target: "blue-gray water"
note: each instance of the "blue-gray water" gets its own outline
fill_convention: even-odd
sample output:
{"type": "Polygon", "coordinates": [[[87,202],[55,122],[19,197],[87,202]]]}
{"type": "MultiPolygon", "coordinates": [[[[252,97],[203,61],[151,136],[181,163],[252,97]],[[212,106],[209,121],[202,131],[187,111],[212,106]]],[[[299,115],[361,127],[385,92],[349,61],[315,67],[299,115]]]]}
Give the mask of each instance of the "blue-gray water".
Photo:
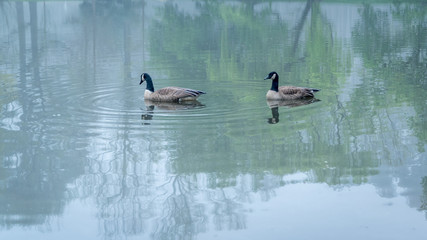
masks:
{"type": "Polygon", "coordinates": [[[389,3],[373,4],[306,1],[100,1],[0,1],[0,239],[326,239],[404,239],[425,240],[427,229],[427,5],[423,3],[389,3]],[[207,91],[198,101],[187,104],[152,104],[143,100],[145,84],[138,85],[141,72],[150,73],[156,89],[167,86],[181,86],[207,91]],[[307,86],[321,89],[313,102],[270,103],[264,99],[272,81],[262,79],[271,71],[278,71],[281,85],[307,86]]]}

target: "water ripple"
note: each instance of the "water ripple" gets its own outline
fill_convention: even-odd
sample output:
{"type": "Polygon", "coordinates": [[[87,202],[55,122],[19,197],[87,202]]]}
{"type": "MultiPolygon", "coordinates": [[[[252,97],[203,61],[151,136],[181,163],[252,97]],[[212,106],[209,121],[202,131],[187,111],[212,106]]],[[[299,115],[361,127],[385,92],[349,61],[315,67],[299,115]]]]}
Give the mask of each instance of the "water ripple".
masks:
{"type": "MultiPolygon", "coordinates": [[[[44,107],[42,111],[38,112],[38,118],[34,123],[35,130],[40,129],[54,133],[60,131],[76,131],[76,137],[94,134],[109,134],[107,130],[119,131],[130,130],[134,134],[146,136],[148,130],[151,136],[153,133],[185,131],[194,134],[213,134],[220,129],[237,129],[232,131],[239,132],[242,125],[247,130],[252,127],[258,126],[266,121],[270,111],[264,100],[263,91],[257,97],[245,93],[245,89],[241,89],[237,92],[231,90],[234,83],[221,83],[221,88],[216,85],[201,87],[209,93],[200,97],[199,102],[171,103],[155,103],[144,101],[143,94],[144,88],[133,82],[129,84],[125,82],[103,82],[97,83],[61,80],[47,86],[44,90],[43,100],[44,107]]],[[[260,83],[254,83],[244,86],[248,88],[260,88],[260,83]]]]}

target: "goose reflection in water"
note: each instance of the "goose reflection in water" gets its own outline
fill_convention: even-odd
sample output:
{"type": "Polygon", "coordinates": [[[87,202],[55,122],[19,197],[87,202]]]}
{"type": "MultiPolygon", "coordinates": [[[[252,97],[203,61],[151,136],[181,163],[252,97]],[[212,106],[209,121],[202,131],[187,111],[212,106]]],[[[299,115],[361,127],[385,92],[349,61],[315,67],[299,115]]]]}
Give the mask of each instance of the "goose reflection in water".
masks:
{"type": "MultiPolygon", "coordinates": [[[[176,111],[187,110],[195,108],[201,108],[205,106],[198,101],[196,100],[192,101],[172,102],[159,102],[147,100],[144,100],[146,108],[146,112],[141,115],[141,120],[146,121],[152,120],[154,115],[155,109],[167,111],[176,111]]],[[[144,125],[148,125],[151,123],[146,122],[141,123],[144,125]]]]}
{"type": "Polygon", "coordinates": [[[290,108],[297,107],[310,104],[321,100],[314,98],[310,98],[308,99],[288,100],[267,100],[267,103],[271,110],[272,116],[271,118],[268,118],[268,123],[271,124],[275,124],[279,122],[279,110],[278,112],[279,107],[285,107],[290,108]]]}
{"type": "Polygon", "coordinates": [[[150,125],[150,123],[144,121],[147,121],[152,120],[153,116],[154,109],[154,105],[150,105],[149,107],[148,105],[145,113],[141,115],[141,120],[143,120],[142,125],[150,125]]]}

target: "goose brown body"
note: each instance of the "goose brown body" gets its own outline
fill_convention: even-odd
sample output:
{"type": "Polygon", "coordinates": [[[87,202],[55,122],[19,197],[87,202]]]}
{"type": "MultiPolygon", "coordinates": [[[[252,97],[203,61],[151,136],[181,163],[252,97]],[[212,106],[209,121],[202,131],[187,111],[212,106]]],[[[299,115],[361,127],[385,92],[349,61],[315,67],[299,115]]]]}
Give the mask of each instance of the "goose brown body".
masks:
{"type": "Polygon", "coordinates": [[[314,98],[314,93],[321,90],[318,90],[320,89],[301,87],[291,86],[278,86],[279,81],[279,77],[277,73],[276,72],[272,72],[264,79],[270,79],[272,80],[272,84],[271,89],[267,92],[266,96],[267,100],[294,100],[301,99],[314,98]]]}
{"type": "Polygon", "coordinates": [[[197,90],[187,88],[175,87],[167,87],[154,91],[154,89],[151,77],[146,73],[141,74],[141,80],[140,85],[145,81],[147,82],[147,86],[144,95],[144,99],[156,102],[174,102],[189,101],[193,101],[197,99],[200,95],[205,94],[205,92],[197,90]]]}
{"type": "Polygon", "coordinates": [[[308,88],[291,86],[279,86],[278,91],[270,90],[267,92],[266,97],[269,100],[292,100],[309,98],[313,98],[314,96],[314,92],[312,89],[308,88]]]}
{"type": "Polygon", "coordinates": [[[146,89],[144,93],[144,99],[152,101],[161,102],[170,102],[189,101],[193,101],[197,99],[201,94],[204,94],[204,92],[196,90],[184,88],[176,87],[166,87],[153,92],[151,91],[146,89]]]}

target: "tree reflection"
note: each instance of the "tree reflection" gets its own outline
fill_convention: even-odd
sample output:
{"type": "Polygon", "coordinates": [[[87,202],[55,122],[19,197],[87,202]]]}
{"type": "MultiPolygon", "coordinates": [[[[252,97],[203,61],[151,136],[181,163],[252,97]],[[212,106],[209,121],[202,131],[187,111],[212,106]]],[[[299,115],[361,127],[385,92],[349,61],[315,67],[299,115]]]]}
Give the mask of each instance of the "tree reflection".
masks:
{"type": "Polygon", "coordinates": [[[19,52],[20,72],[20,77],[21,87],[25,87],[26,81],[25,82],[26,64],[26,45],[25,28],[24,13],[24,9],[23,2],[18,1],[20,2],[15,2],[16,8],[17,17],[17,21],[19,37],[19,52]]]}
{"type": "MultiPolygon", "coordinates": [[[[293,20],[283,18],[284,13],[274,7],[277,2],[243,1],[232,4],[220,1],[198,1],[194,4],[196,11],[191,14],[181,10],[179,3],[167,2],[156,8],[155,20],[145,25],[144,1],[85,1],[80,5],[79,42],[84,43],[75,55],[84,57],[82,63],[65,73],[58,74],[59,79],[41,81],[39,77],[55,71],[56,58],[47,66],[39,66],[47,50],[39,47],[37,2],[29,2],[31,53],[31,61],[27,67],[26,35],[23,2],[15,2],[19,53],[19,83],[15,85],[15,79],[2,76],[2,86],[19,86],[22,90],[14,97],[2,92],[1,105],[13,120],[10,128],[0,127],[2,155],[0,207],[1,225],[6,228],[16,225],[31,225],[45,223],[51,216],[60,215],[66,202],[72,198],[95,198],[102,233],[107,238],[116,239],[145,233],[156,239],[194,239],[198,234],[208,231],[211,223],[217,230],[239,230],[247,227],[244,205],[257,195],[265,202],[275,196],[275,190],[284,185],[283,176],[297,172],[310,173],[308,181],[324,183],[337,187],[373,182],[385,198],[397,194],[391,183],[395,181],[380,174],[382,164],[398,166],[412,158],[416,167],[422,161],[414,157],[424,155],[427,137],[425,93],[426,85],[426,35],[425,8],[411,5],[395,5],[390,11],[380,10],[367,4],[360,9],[360,19],[352,30],[352,49],[348,50],[334,32],[333,23],[322,9],[322,2],[310,0],[300,4],[300,11],[293,20]],[[244,121],[234,124],[223,122],[197,128],[190,124],[179,129],[156,131],[149,125],[140,126],[140,117],[147,123],[154,120],[156,109],[178,110],[201,106],[151,104],[146,114],[135,117],[141,130],[131,125],[113,128],[86,128],[68,129],[66,124],[75,117],[72,113],[60,119],[64,124],[52,121],[53,114],[68,106],[58,104],[64,95],[44,90],[68,81],[79,87],[67,90],[75,96],[102,77],[80,79],[80,70],[92,67],[95,74],[114,75],[118,68],[123,79],[128,79],[134,71],[131,66],[141,67],[136,59],[141,52],[133,53],[136,48],[142,48],[143,67],[148,65],[176,78],[185,78],[189,72],[204,80],[201,84],[233,82],[256,79],[259,72],[265,73],[267,69],[280,69],[291,84],[322,86],[322,102],[311,105],[320,114],[307,116],[302,110],[280,115],[280,123],[293,123],[278,131],[277,125],[245,132],[235,128],[251,124],[244,121]],[[354,89],[346,88],[350,78],[344,73],[355,67],[352,59],[357,57],[368,71],[354,89]],[[124,56],[118,67],[108,62],[110,55],[124,56]],[[131,33],[144,34],[147,25],[148,50],[144,49],[145,36],[139,39],[131,33]],[[398,21],[402,26],[391,33],[392,21],[398,21]],[[410,88],[403,94],[401,88],[410,88]]],[[[417,209],[426,211],[426,177],[422,170],[414,173],[415,178],[398,182],[407,189],[415,189],[409,195],[417,209]],[[413,179],[423,179],[415,185],[413,179]]],[[[248,96],[254,96],[265,101],[258,88],[251,84],[246,91],[236,91],[230,99],[230,105],[248,104],[248,96]]],[[[271,108],[271,124],[279,121],[279,103],[271,108]]],[[[133,115],[124,113],[119,119],[126,123],[133,122],[133,115]]],[[[309,103],[287,103],[283,106],[292,107],[309,103]]],[[[128,82],[124,80],[119,84],[121,90],[126,89],[128,82]]],[[[404,170],[395,176],[409,176],[404,170]]],[[[66,46],[74,45],[64,40],[66,46]]],[[[90,119],[96,121],[100,114],[90,119]]]]}
{"type": "MultiPolygon", "coordinates": [[[[318,85],[327,90],[324,94],[325,102],[337,104],[329,106],[331,124],[318,124],[315,119],[307,119],[303,116],[297,120],[304,123],[283,133],[271,132],[273,139],[279,139],[284,135],[302,140],[291,145],[272,145],[262,146],[265,152],[271,153],[268,159],[279,159],[277,164],[268,165],[284,174],[289,166],[302,170],[313,170],[315,181],[326,182],[331,185],[348,184],[360,184],[368,181],[369,177],[379,173],[377,168],[385,158],[394,165],[413,155],[406,146],[400,146],[398,152],[389,148],[398,142],[401,135],[396,133],[396,124],[402,116],[392,116],[389,111],[393,104],[386,100],[398,95],[400,81],[396,79],[402,77],[401,66],[405,65],[407,75],[406,80],[416,80],[419,87],[413,91],[417,112],[407,124],[419,126],[411,127],[419,138],[418,146],[421,152],[425,143],[425,129],[420,128],[425,110],[425,103],[420,97],[425,88],[419,83],[425,83],[425,32],[424,9],[412,14],[407,13],[424,7],[400,7],[393,11],[394,16],[413,16],[404,25],[404,29],[409,29],[397,35],[391,35],[389,18],[386,13],[366,5],[361,10],[361,19],[353,29],[354,52],[362,54],[362,62],[367,67],[373,69],[374,77],[364,76],[361,84],[350,94],[350,100],[345,100],[347,94],[333,94],[342,91],[353,91],[341,89],[346,78],[337,74],[353,67],[352,53],[343,47],[343,41],[335,38],[332,24],[321,10],[321,4],[317,1],[307,1],[304,8],[295,23],[276,18],[275,9],[269,6],[257,11],[253,11],[254,5],[245,3],[224,7],[223,3],[200,3],[197,7],[200,14],[189,15],[180,10],[176,5],[168,4],[158,10],[159,20],[152,24],[150,41],[158,43],[149,49],[154,53],[153,59],[160,68],[171,59],[178,61],[180,66],[188,66],[181,69],[174,69],[174,74],[184,78],[189,69],[206,69],[206,73],[196,72],[212,81],[235,81],[241,78],[250,79],[261,69],[271,68],[282,69],[279,64],[285,63],[286,78],[307,85],[318,85]],[[404,36],[418,36],[411,41],[414,47],[406,61],[398,61],[405,58],[407,46],[395,44],[401,39],[410,39],[404,36]],[[378,139],[377,134],[392,140],[394,144],[378,139]],[[386,91],[388,84],[380,79],[390,78],[390,89],[386,91]],[[289,159],[280,159],[281,154],[286,155],[289,159]],[[317,138],[316,145],[310,139],[317,138]],[[170,44],[171,38],[177,41],[170,44]],[[311,152],[317,152],[315,157],[311,152]],[[358,115],[363,117],[353,118],[358,115]]],[[[177,170],[186,172],[209,171],[213,165],[225,165],[224,170],[229,172],[228,178],[235,177],[231,169],[247,161],[245,149],[236,146],[247,146],[256,141],[250,137],[243,139],[224,136],[217,141],[232,145],[231,149],[240,154],[238,159],[228,156],[219,157],[219,163],[213,164],[207,160],[193,159],[186,154],[178,154],[178,159],[187,159],[181,164],[177,163],[177,170]]],[[[245,95],[258,95],[249,91],[236,92],[236,101],[232,104],[238,104],[245,95]]],[[[200,142],[201,149],[212,150],[207,143],[200,142]]],[[[398,107],[409,96],[403,96],[402,100],[394,101],[398,107]]],[[[192,146],[184,140],[182,146],[192,146]]],[[[273,110],[273,120],[278,114],[273,110]]],[[[223,149],[218,145],[214,145],[218,149],[223,149]]],[[[293,117],[285,116],[289,120],[293,117]]]]}
{"type": "MultiPolygon", "coordinates": [[[[14,98],[8,98],[0,97],[7,102],[2,102],[2,111],[4,106],[11,106],[3,113],[13,116],[14,125],[10,127],[1,126],[0,133],[2,141],[1,146],[6,151],[1,151],[2,172],[0,202],[1,227],[10,228],[16,225],[21,226],[30,226],[38,224],[49,224],[49,219],[53,216],[60,215],[68,198],[66,185],[80,173],[83,165],[79,161],[84,152],[77,152],[60,149],[65,145],[72,146],[73,144],[52,133],[49,122],[45,121],[46,109],[46,103],[52,100],[52,96],[46,96],[43,91],[44,86],[40,78],[40,58],[38,12],[38,2],[29,2],[29,19],[31,45],[30,49],[31,53],[30,69],[27,68],[27,48],[25,27],[24,2],[15,2],[19,55],[19,79],[17,83],[12,77],[11,82],[1,80],[8,92],[15,86],[19,86],[20,91],[12,91],[16,94],[14,98]],[[73,163],[67,162],[67,157],[76,158],[73,163]]],[[[15,33],[10,36],[15,39],[15,33]]]]}
{"type": "Polygon", "coordinates": [[[154,239],[193,239],[196,234],[206,231],[207,217],[205,214],[205,206],[194,199],[198,191],[193,184],[190,177],[177,175],[177,176],[173,177],[171,184],[172,189],[170,193],[166,194],[164,201],[160,206],[162,210],[155,228],[153,235],[154,239]]]}
{"type": "Polygon", "coordinates": [[[246,228],[246,219],[244,214],[243,214],[241,209],[242,207],[239,201],[234,200],[225,193],[224,189],[220,189],[214,197],[215,200],[213,204],[213,211],[214,213],[213,220],[216,230],[238,230],[246,228]]]}
{"type": "MultiPolygon", "coordinates": [[[[399,124],[392,113],[393,109],[405,112],[414,112],[411,117],[406,118],[405,124],[408,124],[416,137],[419,154],[423,154],[427,140],[426,136],[425,114],[427,110],[422,97],[427,86],[427,70],[426,66],[427,54],[427,44],[425,40],[427,35],[427,25],[425,18],[427,12],[423,3],[417,4],[396,4],[392,7],[390,12],[378,9],[369,4],[365,4],[360,10],[361,19],[353,29],[353,36],[356,52],[362,55],[364,66],[372,71],[372,76],[364,78],[360,90],[366,92],[364,100],[365,110],[373,132],[377,129],[374,123],[380,121],[382,127],[389,125],[393,130],[392,141],[399,141],[404,135],[397,126],[399,124]],[[402,26],[391,29],[390,14],[394,21],[399,21],[402,26]],[[402,88],[409,90],[402,94],[402,88]],[[384,101],[380,98],[387,98],[389,101],[384,101]]],[[[385,156],[392,164],[413,161],[419,157],[409,149],[402,153],[391,150],[386,151],[385,156]]],[[[401,181],[401,186],[416,192],[419,186],[414,185],[408,181],[401,181]]],[[[425,173],[413,170],[416,176],[425,179],[425,173]]],[[[414,202],[420,202],[412,198],[416,196],[408,196],[414,202]]],[[[426,194],[424,190],[423,195],[422,199],[425,199],[426,194]]],[[[407,172],[403,170],[402,179],[407,172]]],[[[424,207],[419,208],[425,211],[424,207]]]]}
{"type": "Polygon", "coordinates": [[[422,178],[422,182],[421,183],[423,190],[423,194],[421,198],[421,205],[419,209],[425,212],[426,220],[427,218],[427,176],[426,176],[422,178]]]}

